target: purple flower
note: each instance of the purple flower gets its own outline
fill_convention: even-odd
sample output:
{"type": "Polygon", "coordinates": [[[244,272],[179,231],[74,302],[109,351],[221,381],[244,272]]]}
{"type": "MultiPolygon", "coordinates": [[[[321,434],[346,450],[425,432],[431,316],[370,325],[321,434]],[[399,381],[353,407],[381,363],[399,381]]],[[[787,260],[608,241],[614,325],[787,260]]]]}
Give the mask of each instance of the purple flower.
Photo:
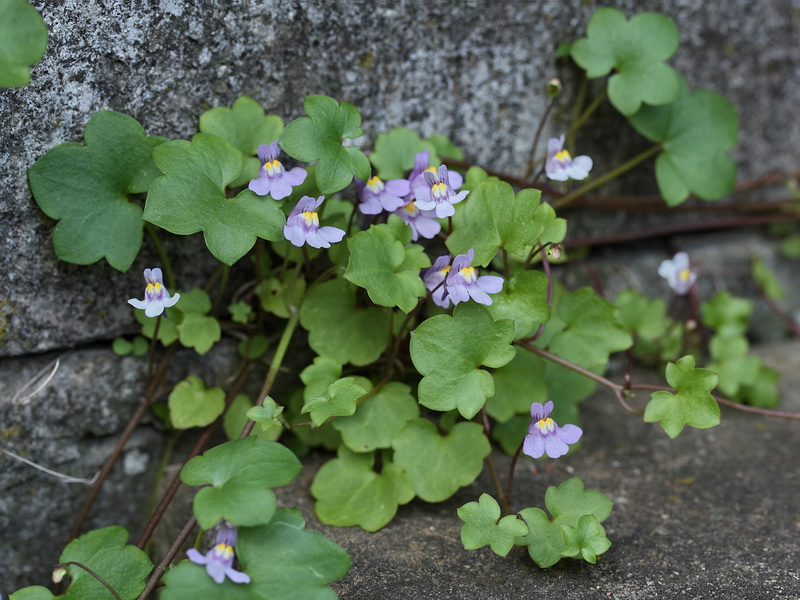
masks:
{"type": "Polygon", "coordinates": [[[469,194],[466,190],[456,193],[457,189],[461,187],[463,179],[459,173],[449,173],[446,166],[441,165],[438,170],[434,167],[430,167],[411,180],[411,188],[415,197],[417,207],[422,210],[430,210],[435,209],[437,217],[442,218],[451,216],[456,212],[453,205],[463,200],[469,194]]]}
{"type": "Polygon", "coordinates": [[[178,301],[180,297],[179,292],[171,296],[163,284],[163,278],[161,268],[148,269],[144,269],[144,276],[146,283],[145,296],[143,300],[139,300],[135,298],[129,299],[128,303],[138,309],[143,309],[147,317],[155,317],[161,315],[166,315],[166,308],[174,306],[178,301]]]}
{"type": "Polygon", "coordinates": [[[356,184],[359,189],[360,204],[359,209],[363,214],[372,215],[378,214],[385,210],[391,212],[402,207],[406,204],[404,197],[410,194],[410,186],[408,181],[404,179],[396,179],[383,182],[378,176],[373,176],[365,183],[360,180],[356,179],[356,184]]]}
{"type": "Polygon", "coordinates": [[[451,302],[446,293],[445,283],[445,279],[450,269],[450,255],[444,255],[437,258],[431,267],[425,270],[421,275],[427,289],[432,292],[432,298],[435,304],[444,308],[448,308],[451,302]]]}
{"type": "Polygon", "coordinates": [[[548,142],[548,149],[545,170],[547,177],[552,180],[561,181],[565,181],[569,179],[581,180],[586,178],[593,165],[592,159],[587,156],[578,156],[573,159],[567,150],[563,149],[565,137],[563,134],[560,138],[551,138],[548,142]]]}
{"type": "Polygon", "coordinates": [[[691,269],[688,254],[684,252],[680,252],[675,254],[672,260],[665,260],[659,265],[658,274],[667,280],[670,286],[677,295],[686,295],[690,290],[696,281],[696,269],[691,269]]]}
{"type": "Polygon", "coordinates": [[[492,304],[492,299],[487,295],[500,292],[503,286],[503,279],[498,276],[486,276],[478,277],[476,269],[470,265],[474,257],[474,250],[470,249],[468,253],[456,256],[452,263],[452,267],[447,274],[445,285],[447,295],[454,304],[472,299],[481,304],[488,305],[492,304]]]}
{"type": "Polygon", "coordinates": [[[570,424],[559,427],[549,416],[553,408],[553,402],[549,401],[543,405],[537,402],[532,403],[530,411],[532,419],[528,432],[524,439],[523,448],[524,453],[534,458],[539,458],[545,454],[551,458],[557,458],[566,454],[569,449],[568,445],[576,443],[582,435],[582,430],[577,426],[570,424]]]}
{"type": "Polygon", "coordinates": [[[248,187],[252,191],[258,195],[262,196],[270,194],[273,199],[280,200],[292,194],[292,187],[302,184],[307,177],[307,173],[302,167],[296,167],[287,172],[281,163],[277,159],[280,153],[280,149],[277,140],[268,145],[259,145],[258,150],[258,157],[262,165],[259,171],[258,178],[251,180],[248,187]]]}
{"type": "Polygon", "coordinates": [[[205,565],[208,575],[218,584],[223,583],[226,575],[233,583],[250,583],[250,577],[246,574],[236,570],[232,567],[234,559],[234,547],[237,535],[236,529],[222,526],[217,533],[215,545],[207,554],[203,555],[194,548],[187,549],[187,556],[191,562],[201,565],[205,565]]]}
{"type": "Polygon", "coordinates": [[[284,235],[286,239],[299,248],[305,243],[314,248],[329,248],[331,244],[341,241],[345,234],[344,230],[329,226],[320,227],[318,214],[316,210],[324,200],[324,195],[316,199],[309,196],[303,196],[291,212],[284,227],[284,235]]]}
{"type": "Polygon", "coordinates": [[[441,224],[435,220],[435,212],[431,210],[427,211],[420,210],[416,205],[413,199],[406,204],[395,210],[393,214],[398,215],[407,224],[412,228],[412,240],[416,241],[420,236],[427,239],[431,239],[437,235],[441,229],[441,224]]]}

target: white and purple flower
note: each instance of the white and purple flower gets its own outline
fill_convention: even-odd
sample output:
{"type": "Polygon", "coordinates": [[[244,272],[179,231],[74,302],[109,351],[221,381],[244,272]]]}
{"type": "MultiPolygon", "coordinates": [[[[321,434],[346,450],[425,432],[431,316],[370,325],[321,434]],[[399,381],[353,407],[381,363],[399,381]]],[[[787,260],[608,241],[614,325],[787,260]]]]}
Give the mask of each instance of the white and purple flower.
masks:
{"type": "Polygon", "coordinates": [[[480,304],[491,305],[492,301],[488,294],[501,292],[504,283],[502,278],[498,276],[484,276],[478,277],[476,268],[470,265],[474,257],[474,250],[470,249],[467,254],[457,255],[451,263],[448,255],[438,257],[432,266],[423,272],[422,277],[427,289],[432,292],[432,298],[435,304],[444,308],[466,301],[471,298],[480,304]]]}
{"type": "Polygon", "coordinates": [[[408,181],[404,179],[395,179],[384,182],[377,176],[373,176],[366,182],[356,179],[356,184],[359,190],[359,196],[360,200],[359,209],[361,213],[369,215],[379,214],[383,211],[392,212],[407,204],[404,198],[410,194],[410,186],[408,181]]]}
{"type": "Polygon", "coordinates": [[[292,188],[303,183],[307,176],[307,172],[302,168],[298,166],[287,172],[281,162],[277,160],[280,150],[277,140],[268,145],[259,145],[258,150],[258,158],[262,165],[257,178],[250,181],[248,188],[258,195],[263,196],[269,194],[274,200],[280,200],[292,194],[292,188]]]}
{"type": "Polygon", "coordinates": [[[426,168],[421,174],[410,179],[412,191],[415,197],[417,208],[424,211],[434,210],[438,218],[450,217],[455,213],[454,204],[462,201],[467,196],[468,191],[455,192],[463,183],[463,177],[456,172],[450,173],[445,165],[441,165],[438,170],[434,167],[426,168]]]}
{"type": "Polygon", "coordinates": [[[534,458],[539,458],[545,454],[551,458],[557,458],[566,454],[569,450],[569,445],[577,442],[582,434],[582,429],[569,423],[560,428],[549,416],[553,409],[553,402],[549,401],[543,405],[537,402],[532,403],[530,411],[532,420],[523,443],[523,453],[534,458]]]}
{"type": "Polygon", "coordinates": [[[329,248],[331,244],[341,241],[346,232],[336,227],[326,226],[320,227],[319,216],[316,210],[324,200],[324,195],[316,199],[309,196],[303,196],[291,212],[284,227],[284,235],[287,240],[297,247],[301,247],[306,243],[313,248],[329,248]]]}
{"type": "Polygon", "coordinates": [[[143,309],[147,317],[155,317],[161,315],[166,315],[166,308],[174,306],[180,298],[180,294],[177,293],[171,296],[163,284],[163,276],[160,268],[144,269],[144,276],[146,283],[145,296],[143,300],[133,298],[128,300],[128,303],[138,309],[143,309]]]}
{"type": "Polygon", "coordinates": [[[677,252],[671,260],[665,260],[659,265],[658,274],[667,280],[670,286],[677,295],[686,295],[696,282],[696,269],[691,269],[688,254],[684,252],[677,252]]]}
{"type": "Polygon", "coordinates": [[[250,583],[250,577],[246,574],[233,568],[234,555],[234,547],[237,535],[237,530],[233,528],[222,526],[217,533],[215,545],[209,552],[204,555],[192,547],[186,552],[190,561],[196,564],[205,566],[208,574],[216,583],[222,584],[226,576],[234,583],[250,583]]]}
{"type": "Polygon", "coordinates": [[[437,235],[441,230],[441,224],[435,220],[435,211],[431,210],[425,211],[419,209],[416,205],[415,201],[412,200],[392,212],[397,215],[407,224],[412,228],[412,241],[416,241],[420,236],[427,239],[431,239],[437,235]]]}
{"type": "Polygon", "coordinates": [[[547,158],[545,164],[545,173],[549,179],[557,181],[565,181],[569,179],[580,180],[585,179],[588,175],[593,166],[593,162],[591,158],[587,156],[577,156],[573,159],[569,152],[563,148],[565,139],[565,135],[561,135],[560,138],[551,138],[548,142],[548,147],[547,158]]]}

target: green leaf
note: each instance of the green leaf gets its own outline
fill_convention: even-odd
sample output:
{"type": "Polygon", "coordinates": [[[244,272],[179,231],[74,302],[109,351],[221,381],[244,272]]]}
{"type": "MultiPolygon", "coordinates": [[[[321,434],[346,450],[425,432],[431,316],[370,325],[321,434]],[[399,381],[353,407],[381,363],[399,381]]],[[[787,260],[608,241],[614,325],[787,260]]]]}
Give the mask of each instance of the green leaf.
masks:
{"type": "Polygon", "coordinates": [[[29,168],[28,173],[31,189],[37,204],[46,215],[59,221],[53,235],[54,250],[61,260],[82,265],[91,264],[104,257],[112,267],[123,272],[129,269],[141,246],[143,233],[142,209],[129,199],[129,195],[145,192],[158,172],[152,160],[153,148],[164,142],[163,138],[147,137],[143,129],[136,120],[126,115],[110,111],[100,111],[87,123],[84,133],[84,145],[73,143],[60,144],[46,153],[29,168]]]}
{"type": "MultiPolygon", "coordinates": [[[[168,346],[178,339],[177,323],[178,317],[163,318],[159,319],[147,317],[143,310],[134,310],[134,317],[141,326],[141,335],[148,339],[152,339],[155,332],[156,321],[160,321],[157,338],[164,346],[168,346]]],[[[181,314],[176,305],[165,310],[173,316],[181,314]]],[[[179,301],[183,300],[183,294],[179,301]]]]}
{"type": "Polygon", "coordinates": [[[773,369],[760,365],[760,369],[754,382],[740,387],[739,392],[734,399],[756,407],[765,408],[774,408],[779,402],[779,396],[778,383],[780,379],[780,373],[773,369]]]}
{"type": "Polygon", "coordinates": [[[518,513],[528,526],[530,531],[528,535],[515,539],[515,545],[528,547],[529,556],[540,568],[547,568],[557,563],[562,557],[562,550],[566,544],[560,527],[557,523],[552,522],[540,508],[526,508],[518,513]]]}
{"type": "Polygon", "coordinates": [[[545,502],[549,512],[553,515],[555,523],[562,525],[576,526],[581,518],[585,515],[592,515],[601,523],[610,515],[613,505],[611,499],[596,490],[585,490],[581,479],[574,477],[569,479],[557,487],[548,487],[545,496],[545,502]]]}
{"type": "Polygon", "coordinates": [[[350,557],[342,548],[318,532],[307,530],[302,516],[294,509],[279,508],[268,525],[239,529],[236,552],[243,569],[251,578],[250,584],[235,584],[226,578],[222,584],[217,584],[207,575],[205,567],[186,560],[169,570],[164,576],[165,587],[160,600],[194,600],[199,598],[237,600],[335,600],[336,594],[326,585],[345,576],[350,568],[350,557]]]}
{"type": "Polygon", "coordinates": [[[669,363],[666,368],[667,382],[677,391],[673,393],[664,391],[653,392],[644,414],[644,422],[659,422],[669,437],[674,438],[679,436],[685,424],[700,429],[714,427],[720,423],[720,412],[718,404],[710,393],[718,383],[718,376],[709,370],[696,368],[694,357],[690,355],[682,358],[675,363],[669,363]]]}
{"type": "Polygon", "coordinates": [[[34,7],[25,0],[0,0],[0,12],[3,16],[0,26],[0,87],[19,87],[28,84],[30,80],[29,66],[33,65],[41,60],[45,52],[48,36],[48,29],[43,19],[34,7]]]}
{"type": "Polygon", "coordinates": [[[348,377],[339,380],[329,385],[325,395],[314,397],[306,403],[301,412],[305,414],[310,414],[311,419],[316,426],[322,425],[328,418],[340,416],[349,416],[355,413],[356,401],[368,391],[359,384],[355,377],[348,377]]]}
{"type": "Polygon", "coordinates": [[[205,354],[215,343],[221,339],[221,329],[218,321],[214,318],[206,315],[211,309],[212,305],[208,294],[202,289],[196,288],[183,294],[176,305],[177,309],[183,313],[176,326],[178,337],[182,345],[193,348],[199,354],[205,354]]]}
{"type": "Polygon", "coordinates": [[[742,386],[749,386],[755,384],[762,366],[762,361],[758,357],[748,356],[749,344],[744,335],[714,335],[709,342],[709,351],[713,362],[706,365],[706,369],[715,372],[719,377],[718,387],[723,394],[728,397],[736,396],[742,386]]]}
{"type": "Polygon", "coordinates": [[[738,134],[738,119],[735,109],[728,100],[710,91],[700,90],[664,106],[646,106],[629,120],[634,128],[647,138],[661,144],[662,150],[656,160],[656,179],[662,196],[669,207],[685,202],[691,192],[705,200],[715,200],[730,193],[735,183],[736,167],[728,152],[736,145],[738,134]]]}
{"type": "Polygon", "coordinates": [[[780,246],[780,251],[786,258],[800,258],[800,234],[795,234],[788,237],[781,241],[780,246]]]}
{"type": "Polygon", "coordinates": [[[365,181],[370,177],[371,167],[368,159],[356,146],[342,146],[343,139],[356,138],[364,134],[360,127],[361,118],[357,109],[348,102],[337,103],[335,99],[322,95],[311,95],[304,99],[304,110],[310,116],[297,119],[287,125],[280,138],[280,146],[286,153],[295,158],[306,162],[319,161],[315,173],[316,182],[321,194],[329,195],[346,187],[351,183],[353,176],[365,181]]]}
{"type": "Polygon", "coordinates": [[[408,386],[399,382],[389,382],[377,393],[361,403],[353,416],[335,419],[332,423],[334,428],[341,432],[343,441],[351,451],[359,453],[372,451],[379,448],[389,448],[396,432],[409,421],[419,416],[419,407],[408,386]]]}
{"type": "MultiPolygon", "coordinates": [[[[441,157],[458,160],[462,160],[464,157],[463,151],[445,136],[441,134],[432,134],[428,140],[433,146],[435,150],[433,154],[432,159],[441,157]]],[[[438,166],[438,160],[436,160],[436,166],[438,166]]],[[[430,166],[434,166],[433,161],[430,166]]]]}
{"type": "Polygon", "coordinates": [[[752,260],[752,265],[751,269],[752,275],[756,283],[763,292],[765,296],[773,300],[781,300],[786,297],[786,293],[775,274],[767,267],[763,260],[755,256],[752,260]]]}
{"type": "Polygon", "coordinates": [[[112,352],[119,356],[126,356],[132,353],[133,347],[133,343],[125,339],[120,337],[121,338],[115,338],[112,342],[112,352]]]}
{"type": "Polygon", "coordinates": [[[415,419],[406,424],[394,437],[392,444],[395,451],[394,462],[405,470],[418,496],[428,502],[440,502],[450,497],[461,487],[468,485],[478,477],[483,467],[483,460],[490,453],[491,448],[481,426],[475,423],[463,422],[457,423],[448,435],[440,436],[434,424],[424,419],[415,419]]]}
{"type": "Polygon", "coordinates": [[[265,115],[263,108],[255,100],[243,95],[235,101],[232,108],[218,107],[209,110],[202,114],[199,121],[199,128],[201,132],[213,134],[224,139],[241,151],[245,161],[243,170],[239,178],[231,183],[231,187],[238,187],[257,177],[261,165],[256,156],[259,145],[267,145],[278,139],[284,127],[283,119],[275,115],[265,115]]]}
{"type": "Polygon", "coordinates": [[[487,309],[477,303],[467,302],[458,304],[452,316],[444,314],[431,317],[418,326],[411,334],[410,351],[414,366],[424,376],[419,385],[418,394],[419,402],[426,407],[444,412],[457,408],[466,419],[471,419],[483,406],[487,398],[494,396],[495,388],[491,374],[479,367],[499,368],[510,362],[517,352],[511,344],[515,327],[511,321],[503,320],[495,322],[487,309]]]}
{"type": "MultiPolygon", "coordinates": [[[[547,390],[544,378],[545,365],[542,358],[530,352],[518,352],[512,361],[500,368],[494,370],[492,374],[495,386],[495,395],[488,399],[486,406],[487,412],[491,417],[501,423],[508,421],[514,414],[529,414],[532,403],[537,402],[544,404],[547,400],[547,390]]],[[[520,442],[518,438],[516,445],[520,442]]]]}
{"type": "Polygon", "coordinates": [[[316,499],[315,511],[319,519],[324,523],[343,527],[357,525],[367,531],[376,531],[386,525],[396,514],[398,506],[410,502],[414,496],[414,490],[407,476],[397,464],[385,463],[380,474],[374,471],[374,453],[355,454],[342,445],[338,452],[338,458],[326,462],[317,473],[311,488],[311,493],[316,499]]]}
{"type": "Polygon", "coordinates": [[[168,401],[171,422],[176,429],[185,429],[193,427],[202,427],[211,423],[224,411],[225,405],[225,393],[219,386],[207,390],[201,378],[190,375],[187,379],[177,384],[170,395],[168,401]]]}
{"type": "Polygon", "coordinates": [[[348,239],[347,244],[350,254],[348,265],[344,277],[353,283],[366,289],[371,300],[380,306],[391,307],[397,306],[407,314],[416,307],[419,298],[426,297],[426,287],[420,276],[420,270],[432,265],[422,246],[410,244],[411,230],[403,225],[399,217],[392,215],[388,225],[372,225],[369,230],[360,232],[348,239]]]}
{"type": "Polygon", "coordinates": [[[566,544],[562,551],[562,555],[576,558],[580,556],[584,560],[592,564],[596,564],[596,557],[610,548],[611,544],[605,534],[605,530],[593,515],[583,515],[576,526],[561,525],[562,534],[566,544]]]}
{"type": "Polygon", "coordinates": [[[721,335],[740,335],[746,332],[749,318],[753,308],[753,303],[749,300],[733,296],[728,291],[718,292],[711,301],[706,302],[701,305],[701,317],[703,324],[712,329],[721,335]]]}
{"type": "MultiPolygon", "coordinates": [[[[145,553],[136,547],[127,544],[129,535],[123,527],[113,526],[91,531],[70,542],[64,550],[59,559],[59,563],[76,562],[83,564],[105,580],[125,600],[134,600],[144,588],[146,578],[154,566],[145,553]]],[[[83,569],[74,565],[70,565],[66,568],[72,581],[66,592],[58,597],[67,600],[85,600],[109,598],[111,593],[98,580],[83,569]]]]}
{"type": "Polygon", "coordinates": [[[177,235],[188,235],[202,231],[207,246],[213,255],[223,263],[231,265],[247,253],[254,245],[257,237],[272,241],[283,240],[284,215],[276,201],[260,197],[245,189],[233,198],[227,199],[225,189],[242,173],[243,159],[241,152],[223,139],[209,133],[198,133],[191,141],[179,140],[162,144],[153,154],[154,161],[165,174],[154,181],[150,188],[144,214],[146,220],[177,235]]]}
{"type": "Polygon", "coordinates": [[[542,245],[549,244],[559,244],[565,240],[567,229],[567,221],[563,218],[557,217],[554,209],[550,204],[544,203],[539,205],[536,215],[536,221],[540,224],[543,231],[536,242],[542,245]]]}
{"type": "Polygon", "coordinates": [[[309,333],[309,345],[317,354],[331,358],[340,364],[352,363],[359,366],[374,362],[386,348],[389,342],[390,326],[390,313],[375,307],[356,309],[355,287],[346,281],[338,278],[313,287],[306,297],[300,312],[300,323],[309,333]]]}
{"type": "Polygon", "coordinates": [[[342,365],[333,359],[322,356],[314,357],[313,363],[305,368],[300,375],[301,380],[306,386],[303,392],[303,398],[306,403],[315,397],[325,395],[330,384],[340,379],[342,371],[342,365]]]}
{"type": "Polygon", "coordinates": [[[472,192],[478,188],[484,181],[499,181],[498,177],[492,176],[490,177],[484,169],[473,165],[466,172],[462,188],[472,192]]]}
{"type": "Polygon", "coordinates": [[[281,318],[290,318],[290,307],[294,308],[300,305],[306,290],[306,282],[304,278],[297,276],[294,272],[286,271],[281,278],[273,277],[263,280],[254,290],[260,301],[262,309],[281,318]]]}
{"type": "Polygon", "coordinates": [[[253,336],[245,339],[237,344],[237,351],[240,356],[249,360],[256,360],[265,354],[269,346],[269,341],[267,337],[262,334],[256,334],[253,336]]]}
{"type": "Polygon", "coordinates": [[[643,102],[652,105],[666,104],[678,98],[682,79],[665,61],[674,54],[679,42],[677,28],[672,18],[654,13],[641,13],[627,20],[621,12],[613,8],[600,8],[594,13],[587,27],[587,37],[575,41],[570,48],[572,59],[585,70],[588,78],[599,78],[615,70],[608,82],[609,101],[625,116],[633,115],[639,110],[643,102]]]}
{"type": "Polygon", "coordinates": [[[40,586],[31,586],[20,589],[9,596],[9,600],[50,600],[56,598],[47,588],[40,586]]]}
{"type": "Polygon", "coordinates": [[[615,304],[619,309],[618,318],[620,323],[629,331],[644,339],[649,341],[658,339],[665,334],[670,325],[670,321],[666,313],[666,303],[662,298],[651,300],[633,290],[624,290],[615,298],[615,304]]]}
{"type": "Polygon", "coordinates": [[[181,471],[181,480],[188,485],[195,486],[211,484],[198,491],[194,499],[193,508],[200,527],[207,530],[223,518],[235,524],[247,527],[269,523],[274,513],[276,505],[275,495],[270,488],[289,484],[300,471],[301,464],[292,452],[284,446],[276,442],[257,440],[254,436],[223,443],[190,460],[181,471]]]}
{"type": "Polygon", "coordinates": [[[228,305],[228,310],[231,315],[231,320],[236,323],[245,324],[252,320],[255,315],[254,311],[251,305],[243,300],[234,304],[228,305]]]}
{"type": "Polygon", "coordinates": [[[377,176],[384,180],[402,178],[406,172],[413,168],[415,157],[418,153],[428,150],[432,159],[435,161],[430,164],[438,166],[437,153],[432,143],[424,141],[414,132],[406,128],[399,127],[378,136],[375,143],[375,151],[370,155],[370,160],[377,170],[377,176]]]}
{"type": "Polygon", "coordinates": [[[515,326],[514,341],[530,336],[539,324],[547,322],[550,318],[550,309],[547,299],[548,280],[545,274],[538,271],[518,271],[512,278],[506,281],[501,292],[492,295],[492,304],[487,307],[492,316],[495,320],[508,319],[513,321],[515,326]]]}
{"type": "Polygon", "coordinates": [[[524,256],[526,246],[531,246],[543,232],[543,225],[535,219],[542,193],[538,190],[526,189],[515,195],[511,186],[507,183],[500,181],[486,181],[470,194],[465,211],[466,227],[457,229],[447,238],[446,245],[453,254],[466,254],[471,247],[475,250],[474,265],[487,266],[501,247],[513,254],[524,256]]]}
{"type": "Polygon", "coordinates": [[[506,556],[514,545],[515,538],[527,535],[529,530],[526,524],[512,514],[500,519],[501,511],[500,506],[494,498],[485,493],[480,495],[479,502],[470,502],[457,509],[458,516],[464,523],[461,532],[461,539],[465,549],[472,550],[489,544],[494,553],[500,556],[506,556]]]}

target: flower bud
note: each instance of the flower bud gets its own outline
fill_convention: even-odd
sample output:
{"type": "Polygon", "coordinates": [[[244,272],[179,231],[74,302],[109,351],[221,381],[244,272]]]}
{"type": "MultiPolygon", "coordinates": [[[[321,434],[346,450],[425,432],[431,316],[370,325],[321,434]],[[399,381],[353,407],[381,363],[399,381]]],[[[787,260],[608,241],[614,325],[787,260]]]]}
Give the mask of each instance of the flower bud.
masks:
{"type": "Polygon", "coordinates": [[[553,100],[560,94],[563,88],[562,84],[559,78],[552,78],[547,82],[546,87],[546,93],[549,99],[553,100]]]}

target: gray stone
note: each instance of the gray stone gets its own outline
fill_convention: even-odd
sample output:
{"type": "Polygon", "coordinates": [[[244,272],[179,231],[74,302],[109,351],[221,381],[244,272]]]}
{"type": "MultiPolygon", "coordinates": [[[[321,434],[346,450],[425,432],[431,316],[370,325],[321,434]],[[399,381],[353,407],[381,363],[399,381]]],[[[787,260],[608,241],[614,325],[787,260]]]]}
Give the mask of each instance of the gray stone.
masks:
{"type": "MultiPolygon", "coordinates": [[[[250,95],[271,112],[289,119],[300,116],[303,95],[321,92],[353,103],[362,110],[366,147],[382,132],[403,125],[425,134],[444,133],[465,149],[468,160],[510,173],[521,172],[544,103],[542,87],[551,76],[561,75],[569,99],[577,86],[574,67],[552,58],[555,45],[584,35],[586,22],[600,3],[571,1],[519,2],[420,2],[267,2],[206,0],[192,3],[163,0],[151,8],[117,0],[100,5],[74,0],[36,2],[51,32],[45,59],[33,68],[32,82],[24,88],[0,91],[0,121],[10,125],[0,130],[0,155],[6,157],[0,170],[0,272],[7,273],[7,285],[0,299],[0,355],[10,356],[62,348],[112,337],[133,328],[125,300],[140,291],[142,268],[155,264],[149,242],[129,273],[122,275],[104,263],[86,268],[57,262],[52,249],[52,224],[30,199],[25,169],[56,143],[81,140],[84,125],[96,111],[109,108],[133,115],[152,134],[183,139],[196,131],[199,114],[212,106],[229,106],[239,95],[250,95]]],[[[729,97],[741,114],[742,142],[734,154],[745,178],[797,165],[799,124],[782,117],[793,113],[799,79],[792,32],[798,6],[796,1],[734,2],[637,2],[626,0],[613,3],[628,13],[657,9],[675,18],[683,41],[673,62],[692,87],[705,87],[729,97]]],[[[580,143],[596,159],[597,173],[630,157],[641,145],[610,109],[602,111],[601,126],[581,134],[580,143]]],[[[195,237],[168,246],[182,290],[199,284],[215,266],[195,237]]],[[[613,213],[592,221],[595,232],[624,229],[629,218],[613,213]]],[[[625,193],[654,191],[650,176],[626,181],[625,193]]],[[[565,124],[558,110],[545,135],[555,134],[565,124]]]]}

